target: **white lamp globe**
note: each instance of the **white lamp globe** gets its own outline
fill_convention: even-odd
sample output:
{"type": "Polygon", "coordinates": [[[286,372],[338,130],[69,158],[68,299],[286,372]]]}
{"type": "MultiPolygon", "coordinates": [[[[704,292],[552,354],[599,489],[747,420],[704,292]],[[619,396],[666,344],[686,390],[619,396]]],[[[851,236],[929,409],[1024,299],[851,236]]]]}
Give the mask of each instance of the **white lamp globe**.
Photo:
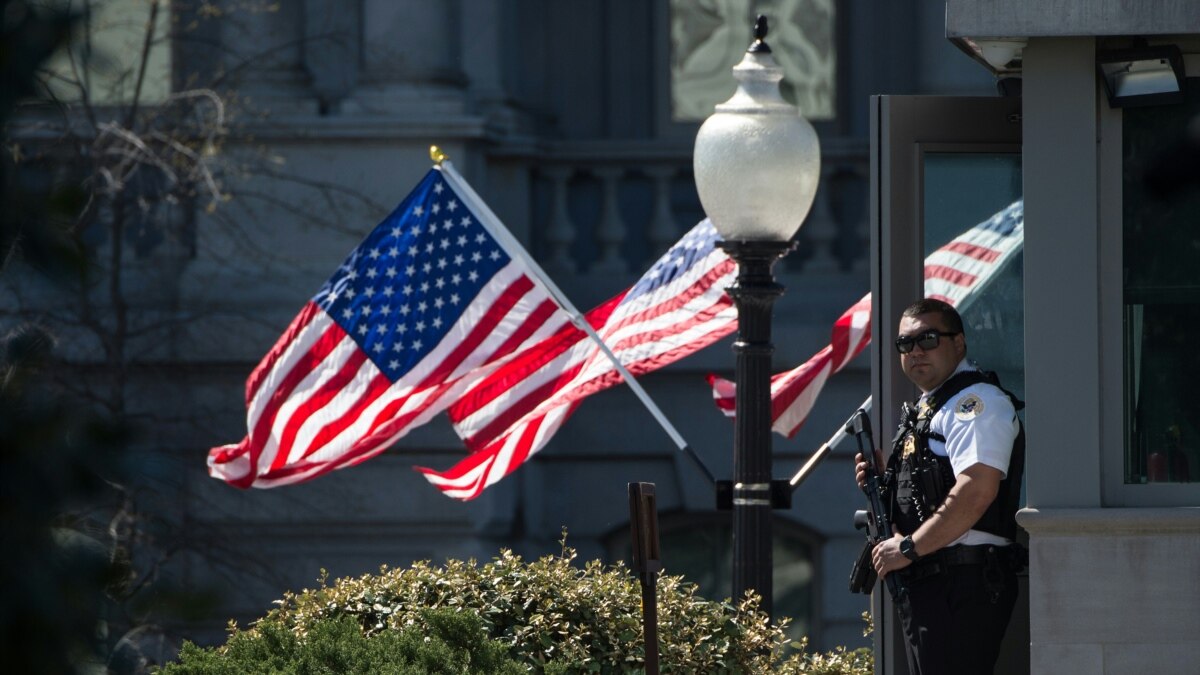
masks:
{"type": "Polygon", "coordinates": [[[820,168],[819,140],[811,124],[800,115],[797,109],[782,98],[779,88],[783,73],[763,39],[767,33],[766,18],[760,16],[755,28],[756,39],[741,62],[732,69],[739,88],[729,100],[716,106],[714,114],[708,117],[698,132],[694,149],[694,175],[700,202],[724,240],[788,241],[798,231],[811,206],[818,184],[820,168]]]}

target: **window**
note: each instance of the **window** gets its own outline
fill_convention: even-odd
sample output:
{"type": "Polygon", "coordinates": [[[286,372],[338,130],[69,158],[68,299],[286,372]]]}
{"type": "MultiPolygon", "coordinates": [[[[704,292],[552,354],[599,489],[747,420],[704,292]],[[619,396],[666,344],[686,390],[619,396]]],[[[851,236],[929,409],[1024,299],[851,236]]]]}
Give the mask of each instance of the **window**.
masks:
{"type": "Polygon", "coordinates": [[[672,116],[675,121],[701,121],[712,113],[715,105],[728,99],[736,89],[731,67],[739,62],[753,39],[752,27],[755,13],[766,15],[770,21],[767,42],[772,48],[772,54],[785,72],[781,90],[785,98],[799,107],[801,114],[809,120],[826,120],[835,117],[836,46],[834,42],[835,28],[835,3],[831,0],[736,0],[718,3],[698,3],[691,0],[671,0],[670,15],[672,116]]]}
{"type": "MultiPolygon", "coordinates": [[[[923,154],[923,180],[922,203],[924,230],[924,255],[928,256],[968,230],[1010,207],[1022,198],[1022,158],[1018,152],[966,152],[928,151],[923,154]]],[[[1017,252],[1010,257],[957,306],[965,325],[969,359],[985,370],[996,372],[1003,386],[1023,401],[1025,392],[1024,341],[1023,253],[1017,252]]],[[[946,260],[937,260],[933,264],[944,264],[946,260]]]]}
{"type": "MultiPolygon", "coordinates": [[[[50,0],[44,4],[79,15],[67,47],[60,50],[46,65],[46,85],[55,98],[69,102],[79,102],[85,89],[90,103],[96,105],[118,105],[132,102],[143,61],[152,3],[148,0],[122,0],[71,2],[64,0],[50,0]]],[[[160,0],[144,61],[145,73],[141,85],[139,102],[150,105],[162,102],[170,93],[170,52],[169,35],[172,11],[169,0],[160,0]]]]}
{"type": "Polygon", "coordinates": [[[1186,142],[1188,130],[1200,114],[1200,79],[1187,79],[1185,104],[1124,109],[1122,125],[1123,174],[1122,199],[1122,278],[1124,437],[1124,484],[1200,483],[1200,398],[1194,394],[1194,379],[1200,371],[1200,352],[1195,345],[1200,339],[1200,193],[1195,188],[1195,175],[1185,173],[1198,162],[1186,142]]]}

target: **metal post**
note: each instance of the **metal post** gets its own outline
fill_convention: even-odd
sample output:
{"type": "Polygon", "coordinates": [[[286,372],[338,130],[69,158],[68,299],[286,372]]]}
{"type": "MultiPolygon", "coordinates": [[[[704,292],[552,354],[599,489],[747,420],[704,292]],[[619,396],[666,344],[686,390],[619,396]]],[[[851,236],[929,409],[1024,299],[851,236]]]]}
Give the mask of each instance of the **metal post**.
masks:
{"type": "Polygon", "coordinates": [[[657,602],[656,583],[658,574],[662,569],[659,540],[655,492],[654,483],[628,483],[633,557],[633,569],[637,572],[641,586],[645,651],[645,675],[659,675],[659,653],[657,629],[657,602]]]}
{"type": "Polygon", "coordinates": [[[772,514],[772,455],[770,382],[773,347],[771,340],[772,305],[785,289],[775,281],[772,271],[773,264],[793,247],[791,242],[761,241],[725,241],[720,246],[740,265],[737,280],[728,290],[738,309],[739,332],[733,347],[736,357],[736,405],[732,503],[733,517],[733,589],[735,600],[740,599],[746,590],[754,590],[762,599],[761,609],[770,616],[772,612],[773,579],[771,518],[772,514]]]}

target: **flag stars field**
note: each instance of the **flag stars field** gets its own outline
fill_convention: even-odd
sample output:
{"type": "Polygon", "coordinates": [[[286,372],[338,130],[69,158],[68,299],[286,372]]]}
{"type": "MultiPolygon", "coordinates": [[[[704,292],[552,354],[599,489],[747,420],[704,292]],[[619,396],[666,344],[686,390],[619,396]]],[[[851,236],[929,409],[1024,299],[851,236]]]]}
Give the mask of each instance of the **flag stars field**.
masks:
{"type": "Polygon", "coordinates": [[[403,204],[362,243],[315,298],[316,303],[330,314],[392,380],[400,377],[424,356],[423,350],[442,341],[445,331],[457,321],[465,307],[461,297],[474,297],[486,281],[509,260],[476,219],[462,213],[461,205],[439,176],[419,203],[403,204]],[[376,354],[405,354],[405,358],[376,358],[376,354]],[[405,336],[421,333],[429,338],[415,341],[405,336]],[[432,219],[438,214],[456,214],[455,218],[432,219]],[[461,270],[450,274],[442,274],[452,269],[461,270]]]}

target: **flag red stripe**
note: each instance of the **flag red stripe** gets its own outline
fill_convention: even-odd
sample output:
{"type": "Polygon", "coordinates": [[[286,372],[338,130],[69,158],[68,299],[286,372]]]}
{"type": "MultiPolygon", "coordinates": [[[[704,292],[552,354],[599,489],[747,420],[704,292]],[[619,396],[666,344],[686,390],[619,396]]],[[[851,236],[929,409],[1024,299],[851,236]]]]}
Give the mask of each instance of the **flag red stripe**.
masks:
{"type": "MultiPolygon", "coordinates": [[[[734,330],[735,326],[731,325],[718,329],[697,340],[660,353],[654,354],[630,363],[622,363],[632,375],[639,375],[653,371],[692,353],[734,330]]],[[[562,401],[576,401],[618,384],[622,381],[622,377],[616,369],[611,367],[600,374],[586,381],[574,384],[559,395],[562,401]]]]}
{"type": "Polygon", "coordinates": [[[555,314],[559,309],[556,303],[550,299],[546,299],[534,309],[513,334],[488,356],[486,361],[490,362],[514,352],[539,328],[555,314]]]}
{"type": "MultiPolygon", "coordinates": [[[[736,264],[731,260],[725,260],[702,275],[690,286],[680,293],[640,311],[619,318],[617,322],[610,325],[606,323],[602,334],[606,336],[613,335],[622,328],[637,323],[647,323],[666,313],[677,310],[707,292],[716,282],[735,268],[736,264]]],[[[732,303],[723,292],[720,297],[727,305],[732,303]]]]}
{"type": "Polygon", "coordinates": [[[639,345],[651,342],[656,342],[687,331],[697,326],[711,322],[720,313],[730,307],[732,303],[725,295],[706,308],[695,312],[686,320],[672,323],[662,327],[651,324],[655,329],[631,335],[615,343],[609,345],[611,350],[615,353],[627,351],[639,345]]]}
{"type": "MultiPolygon", "coordinates": [[[[539,370],[587,337],[586,333],[572,325],[567,325],[542,342],[510,361],[480,382],[447,410],[453,422],[466,419],[501,396],[514,390],[539,370]]],[[[624,295],[620,294],[589,312],[585,318],[594,328],[603,326],[624,295]]]]}
{"type": "MultiPolygon", "coordinates": [[[[465,439],[471,448],[479,447],[535,407],[540,402],[561,394],[563,401],[578,400],[619,383],[622,379],[614,367],[606,361],[606,370],[583,382],[574,381],[584,365],[602,357],[597,349],[593,349],[586,357],[564,369],[561,375],[513,401],[504,409],[496,413],[489,423],[465,439]]],[[[731,303],[723,296],[711,306],[692,315],[688,320],[670,325],[662,329],[634,335],[609,347],[615,352],[624,352],[643,344],[655,342],[708,323],[731,303]]],[[[660,353],[647,355],[636,360],[623,363],[632,374],[636,375],[652,371],[697,350],[733,330],[733,321],[714,330],[721,333],[712,338],[712,332],[691,342],[660,353]]],[[[469,416],[456,406],[452,406],[452,419],[462,420],[469,416]]],[[[515,373],[513,377],[528,377],[522,373],[515,373]]],[[[480,406],[474,405],[470,412],[476,412],[480,406]]]]}
{"type": "Polygon", "coordinates": [[[717,408],[723,412],[728,416],[732,416],[732,412],[735,408],[735,399],[733,393],[734,390],[731,382],[714,374],[710,374],[705,377],[714,393],[714,402],[717,408]]]}
{"type": "Polygon", "coordinates": [[[925,265],[925,279],[933,278],[940,279],[962,286],[971,286],[976,282],[977,278],[975,275],[949,267],[941,265],[925,265]]]}
{"type": "Polygon", "coordinates": [[[840,316],[833,326],[831,342],[834,348],[832,356],[833,362],[838,369],[844,366],[848,361],[856,356],[870,341],[870,298],[868,294],[840,316]],[[857,344],[850,343],[855,332],[854,323],[858,316],[864,320],[857,344]],[[854,352],[848,354],[850,350],[854,352]]]}
{"type": "Polygon", "coordinates": [[[439,399],[439,392],[448,389],[451,385],[447,384],[437,387],[440,391],[429,397],[421,407],[394,419],[386,419],[403,405],[409,397],[405,397],[390,404],[388,410],[378,416],[373,428],[374,433],[369,433],[351,445],[349,449],[333,460],[316,462],[298,462],[293,465],[271,470],[257,477],[261,480],[270,481],[296,476],[318,465],[322,467],[315,473],[303,476],[300,480],[308,480],[325,474],[331,471],[361,463],[386,450],[392,437],[398,429],[402,429],[414,418],[439,399]]]}
{"type": "Polygon", "coordinates": [[[789,383],[787,387],[776,392],[772,397],[772,415],[773,419],[780,415],[797,399],[804,393],[808,386],[831,360],[832,348],[828,345],[808,360],[800,369],[801,373],[799,377],[789,383]]]}
{"type": "MultiPolygon", "coordinates": [[[[445,480],[455,482],[486,462],[487,466],[469,488],[455,485],[446,486],[433,483],[439,490],[461,492],[469,490],[469,494],[456,497],[466,502],[478,497],[487,486],[496,482],[514,471],[545,445],[551,434],[544,435],[538,444],[537,437],[549,414],[560,406],[555,406],[517,426],[479,451],[473,453],[442,473],[425,467],[413,467],[424,474],[437,476],[445,480]],[[493,477],[491,468],[510,442],[513,449],[502,475],[493,477]],[[514,434],[519,434],[516,441],[511,440],[514,434]]],[[[557,422],[559,426],[574,413],[580,401],[567,404],[567,409],[557,422]]]]}
{"type": "Polygon", "coordinates": [[[245,401],[248,406],[257,394],[260,387],[265,379],[275,367],[277,362],[286,351],[314,318],[324,312],[315,303],[309,302],[304,306],[281,336],[251,373],[246,382],[245,401]]]}
{"type": "Polygon", "coordinates": [[[382,437],[390,437],[395,430],[403,427],[422,413],[430,406],[435,404],[441,399],[441,394],[453,386],[453,382],[439,383],[432,387],[434,393],[430,394],[418,407],[397,417],[398,411],[413,397],[431,388],[429,387],[415,389],[407,395],[389,403],[377,414],[366,435],[367,438],[382,437]]]}
{"type": "MultiPolygon", "coordinates": [[[[490,467],[481,479],[478,488],[472,498],[478,495],[488,485],[512,473],[515,469],[523,464],[529,456],[535,442],[537,434],[546,416],[545,414],[538,416],[535,424],[526,425],[521,431],[512,453],[502,475],[492,478],[490,467]]],[[[494,443],[495,449],[491,454],[497,455],[502,448],[507,437],[494,443]]]]}
{"type": "MultiPolygon", "coordinates": [[[[218,465],[234,463],[236,459],[250,453],[250,437],[248,436],[232,448],[223,448],[210,452],[211,461],[218,465]]],[[[243,489],[251,487],[256,477],[253,464],[248,472],[239,478],[228,480],[231,485],[243,489]]]]}
{"type": "Polygon", "coordinates": [[[359,419],[362,414],[391,387],[392,383],[385,374],[379,372],[371,380],[364,389],[362,394],[349,409],[342,412],[338,417],[322,427],[299,457],[306,458],[326,445],[359,419]]]}
{"type": "Polygon", "coordinates": [[[506,288],[495,300],[468,335],[457,347],[434,367],[418,387],[421,388],[442,380],[449,375],[489,337],[495,328],[524,295],[533,288],[533,281],[522,275],[506,288]]]}
{"type": "Polygon", "coordinates": [[[342,393],[343,388],[351,381],[367,358],[365,353],[356,348],[347,360],[332,377],[310,395],[287,420],[279,440],[279,449],[271,464],[271,469],[277,469],[285,465],[289,460],[296,436],[301,426],[314,414],[319,412],[335,397],[342,393]]]}
{"type": "Polygon", "coordinates": [[[548,399],[579,373],[584,364],[580,362],[556,377],[522,395],[490,418],[489,422],[480,428],[468,438],[463,439],[470,450],[480,450],[502,433],[540,403],[548,399]]]}
{"type": "Polygon", "coordinates": [[[998,259],[1003,252],[991,248],[978,245],[963,241],[952,241],[940,250],[957,253],[971,257],[984,262],[991,263],[998,259]]]}
{"type": "Polygon", "coordinates": [[[437,476],[448,481],[456,481],[484,462],[490,462],[494,460],[494,455],[484,451],[478,451],[470,454],[443,472],[428,467],[414,466],[414,469],[424,474],[437,476]]]}
{"type": "Polygon", "coordinates": [[[253,424],[252,430],[249,435],[247,449],[250,455],[251,477],[257,468],[262,451],[270,437],[270,428],[274,423],[280,408],[285,404],[296,388],[307,376],[323,362],[346,337],[340,326],[331,322],[329,326],[306,353],[298,360],[271,393],[269,398],[253,424]]]}

